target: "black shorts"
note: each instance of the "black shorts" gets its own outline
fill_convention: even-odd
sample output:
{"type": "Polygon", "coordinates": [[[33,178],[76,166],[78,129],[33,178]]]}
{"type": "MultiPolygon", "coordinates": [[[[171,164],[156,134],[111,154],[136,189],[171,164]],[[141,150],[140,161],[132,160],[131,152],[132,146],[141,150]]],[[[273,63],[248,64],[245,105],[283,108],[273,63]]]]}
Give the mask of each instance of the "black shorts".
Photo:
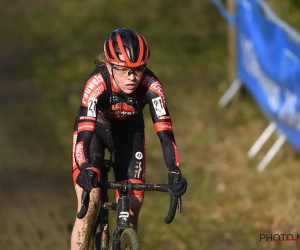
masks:
{"type": "MultiPolygon", "coordinates": [[[[135,179],[145,182],[145,176],[146,165],[145,158],[145,141],[144,122],[140,121],[136,123],[128,125],[111,126],[97,122],[90,146],[90,165],[100,169],[104,159],[106,148],[110,152],[113,163],[113,169],[116,182],[131,179],[135,179]]],[[[106,158],[110,158],[107,155],[106,158]]]]}

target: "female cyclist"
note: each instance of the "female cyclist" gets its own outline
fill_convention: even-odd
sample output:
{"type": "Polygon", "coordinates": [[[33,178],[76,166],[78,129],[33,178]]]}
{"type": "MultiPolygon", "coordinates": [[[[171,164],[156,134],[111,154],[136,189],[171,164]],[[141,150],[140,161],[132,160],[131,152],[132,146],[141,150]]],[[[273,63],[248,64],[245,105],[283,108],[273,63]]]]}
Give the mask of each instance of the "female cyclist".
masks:
{"type": "MultiPolygon", "coordinates": [[[[124,181],[128,180],[134,183],[144,183],[146,170],[145,153],[145,140],[143,112],[144,107],[148,104],[155,129],[161,142],[164,158],[168,171],[168,185],[173,194],[179,197],[186,192],[187,182],[181,175],[180,168],[180,159],[173,132],[171,119],[167,105],[163,88],[159,80],[147,66],[150,55],[148,44],[144,37],[132,29],[124,28],[118,28],[109,35],[104,44],[104,52],[95,61],[96,66],[87,79],[83,92],[81,104],[76,117],[73,138],[73,180],[78,202],[78,212],[81,206],[81,199],[82,189],[90,193],[90,202],[88,214],[82,219],[76,218],[71,238],[71,249],[93,249],[94,242],[92,229],[99,203],[100,190],[96,186],[97,182],[101,180],[101,165],[104,158],[105,149],[108,149],[112,156],[114,176],[116,181],[124,181]]],[[[143,191],[130,191],[131,227],[137,230],[138,218],[144,195],[143,191]]]]}

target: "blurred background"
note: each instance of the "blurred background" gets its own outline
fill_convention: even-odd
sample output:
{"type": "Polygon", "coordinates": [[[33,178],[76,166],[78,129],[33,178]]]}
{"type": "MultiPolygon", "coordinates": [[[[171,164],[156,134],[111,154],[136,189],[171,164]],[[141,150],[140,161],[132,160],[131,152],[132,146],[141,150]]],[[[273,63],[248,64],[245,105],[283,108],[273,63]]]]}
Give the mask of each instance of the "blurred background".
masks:
{"type": "MultiPolygon", "coordinates": [[[[93,60],[102,50],[105,39],[117,27],[133,28],[147,38],[151,51],[151,58],[148,65],[160,79],[164,87],[180,154],[182,171],[189,183],[188,191],[183,198],[183,213],[177,215],[173,223],[169,225],[163,223],[169,203],[167,194],[146,193],[140,218],[139,234],[143,249],[213,250],[264,249],[300,249],[300,242],[260,242],[260,234],[299,234],[300,208],[299,154],[286,142],[264,172],[259,173],[255,167],[267,151],[263,149],[251,162],[247,157],[247,152],[268,123],[251,97],[243,90],[236,95],[228,107],[220,108],[217,102],[232,81],[228,68],[230,57],[228,39],[228,26],[212,2],[202,0],[152,1],[122,0],[98,1],[94,0],[76,1],[39,0],[21,1],[0,1],[0,46],[0,106],[1,110],[0,127],[0,249],[7,250],[27,249],[32,250],[69,249],[70,236],[76,213],[76,199],[71,176],[71,148],[73,125],[86,78],[94,67],[93,60]]],[[[167,175],[160,145],[146,107],[147,182],[165,182],[167,175]]],[[[279,16],[294,28],[300,30],[299,0],[266,1],[279,16]]]]}

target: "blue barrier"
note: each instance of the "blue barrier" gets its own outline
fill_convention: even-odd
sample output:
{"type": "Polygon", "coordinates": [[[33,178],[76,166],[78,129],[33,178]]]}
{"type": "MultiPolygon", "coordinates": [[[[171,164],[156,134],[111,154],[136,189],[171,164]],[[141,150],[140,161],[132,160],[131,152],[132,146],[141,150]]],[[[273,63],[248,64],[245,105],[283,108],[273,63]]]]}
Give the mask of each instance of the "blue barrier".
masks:
{"type": "Polygon", "coordinates": [[[237,46],[237,70],[238,78],[249,91],[257,102],[268,119],[275,124],[278,130],[285,135],[287,139],[298,152],[300,152],[300,35],[283,21],[277,17],[267,4],[261,0],[236,0],[236,11],[235,16],[228,18],[229,14],[223,6],[221,1],[213,0],[225,19],[232,24],[235,17],[235,21],[237,38],[236,42],[237,46]]]}

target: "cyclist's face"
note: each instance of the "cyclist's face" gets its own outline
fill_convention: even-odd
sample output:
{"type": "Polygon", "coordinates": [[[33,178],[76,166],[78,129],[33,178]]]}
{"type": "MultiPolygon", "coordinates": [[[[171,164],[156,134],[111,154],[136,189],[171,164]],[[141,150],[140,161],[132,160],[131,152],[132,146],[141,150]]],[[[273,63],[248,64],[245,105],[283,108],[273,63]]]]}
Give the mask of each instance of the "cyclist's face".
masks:
{"type": "MultiPolygon", "coordinates": [[[[145,71],[145,67],[130,68],[126,67],[118,66],[110,64],[107,64],[110,74],[113,74],[114,82],[115,87],[120,90],[124,92],[126,94],[131,94],[138,86],[142,78],[144,71],[145,71]]],[[[124,59],[121,54],[119,59],[124,60],[124,59]]]]}

